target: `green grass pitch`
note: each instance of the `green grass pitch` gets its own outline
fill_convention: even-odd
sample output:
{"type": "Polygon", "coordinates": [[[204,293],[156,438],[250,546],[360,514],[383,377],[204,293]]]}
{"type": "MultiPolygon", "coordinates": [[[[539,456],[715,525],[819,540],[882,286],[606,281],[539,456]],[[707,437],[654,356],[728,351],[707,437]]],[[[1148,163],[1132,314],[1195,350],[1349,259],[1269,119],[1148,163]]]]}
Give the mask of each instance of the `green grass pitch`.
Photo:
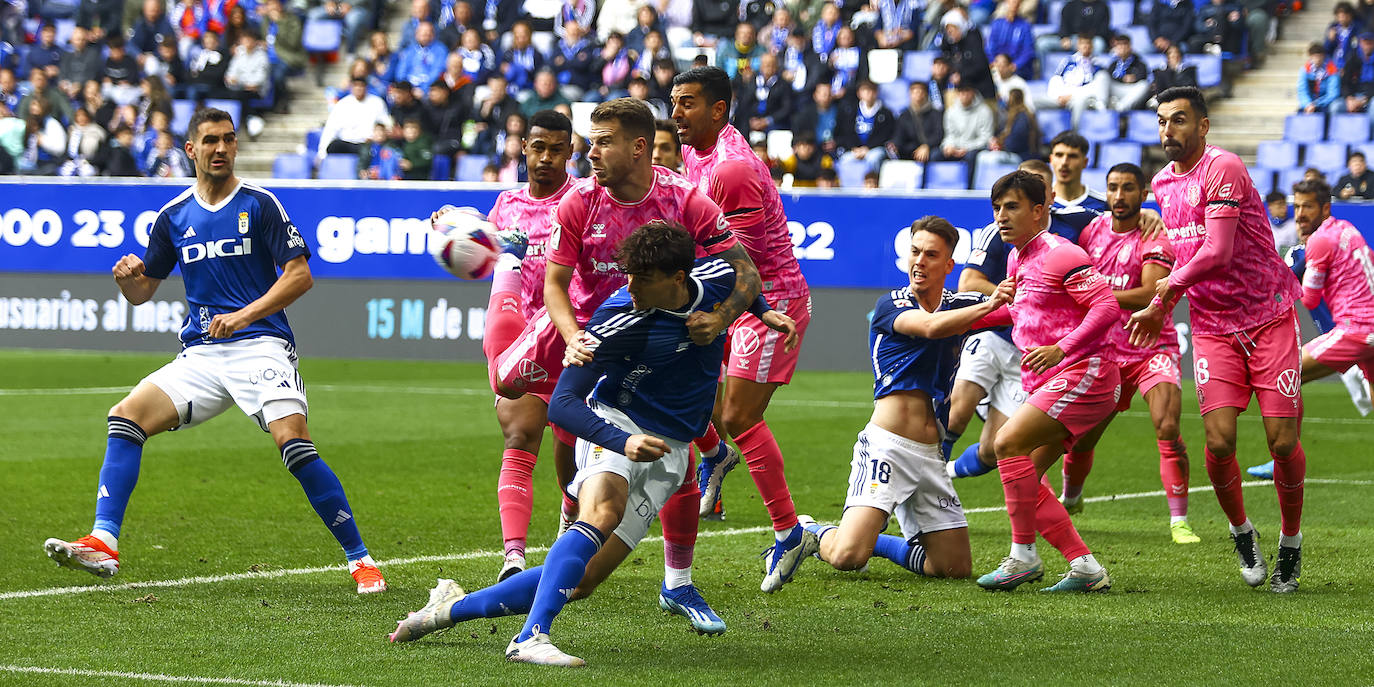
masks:
{"type": "MultiPolygon", "coordinates": [[[[23,668],[122,672],[189,678],[198,683],[368,685],[548,684],[1021,684],[1368,683],[1374,675],[1374,596],[1365,575],[1374,565],[1370,504],[1374,498],[1374,423],[1359,419],[1338,383],[1308,385],[1304,441],[1309,461],[1302,589],[1286,598],[1246,587],[1239,578],[1222,515],[1210,490],[1194,491],[1190,518],[1203,543],[1185,547],[1170,543],[1162,494],[1092,501],[1075,522],[1115,582],[1106,595],[1074,596],[983,592],[972,581],[925,580],[878,559],[865,574],[840,573],[813,559],[776,595],[758,592],[767,517],[746,471],[735,471],[724,487],[727,521],[703,523],[694,579],[730,627],[722,638],[699,637],[655,605],[662,566],[661,543],[646,541],[591,599],[569,605],[553,630],[557,644],[591,664],[578,672],[507,665],[501,653],[523,620],[518,617],[472,622],[413,644],[392,647],[384,639],[397,620],[423,604],[436,577],[451,577],[470,590],[491,584],[499,566],[500,535],[495,496],[501,441],[479,365],[304,359],[313,438],[349,493],[364,537],[392,587],[383,595],[359,597],[341,567],[342,557],[265,435],[236,410],[193,430],[150,440],[121,541],[123,570],[109,582],[53,565],[40,551],[45,537],[75,538],[89,531],[109,405],[167,356],[0,350],[0,679],[0,685],[158,684],[150,679],[17,671],[23,668]],[[30,594],[73,586],[97,591],[30,594]]],[[[854,437],[869,416],[871,379],[861,374],[805,373],[779,393],[767,417],[787,457],[787,474],[798,509],[826,522],[839,518],[854,437]]],[[[1139,402],[1102,441],[1086,496],[1130,495],[1160,490],[1154,438],[1139,402]]],[[[969,516],[976,574],[993,568],[1007,551],[1009,528],[996,475],[956,483],[969,516]]],[[[539,463],[530,546],[547,546],[558,521],[552,465],[539,463]]],[[[1244,493],[1268,556],[1276,549],[1278,514],[1272,485],[1256,482],[1244,493]]],[[[1185,391],[1184,425],[1195,487],[1207,487],[1196,401],[1185,391]]],[[[1241,417],[1241,466],[1268,460],[1255,410],[1241,417]]],[[[1046,547],[1047,580],[1066,569],[1064,560],[1046,547]]]]}

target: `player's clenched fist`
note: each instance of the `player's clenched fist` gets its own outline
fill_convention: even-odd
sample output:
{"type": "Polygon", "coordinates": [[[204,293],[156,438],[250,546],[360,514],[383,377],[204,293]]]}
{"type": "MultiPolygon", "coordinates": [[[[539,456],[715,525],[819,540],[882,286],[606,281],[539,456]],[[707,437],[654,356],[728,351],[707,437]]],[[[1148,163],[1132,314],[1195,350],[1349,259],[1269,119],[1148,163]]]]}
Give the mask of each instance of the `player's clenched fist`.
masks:
{"type": "Polygon", "coordinates": [[[118,261],[112,268],[112,273],[116,281],[122,281],[138,277],[144,274],[145,266],[141,258],[133,254],[127,254],[118,261]]]}
{"type": "Polygon", "coordinates": [[[645,434],[636,434],[630,436],[625,445],[625,456],[632,461],[639,462],[651,462],[659,459],[667,452],[669,448],[666,442],[660,438],[645,434]]]}

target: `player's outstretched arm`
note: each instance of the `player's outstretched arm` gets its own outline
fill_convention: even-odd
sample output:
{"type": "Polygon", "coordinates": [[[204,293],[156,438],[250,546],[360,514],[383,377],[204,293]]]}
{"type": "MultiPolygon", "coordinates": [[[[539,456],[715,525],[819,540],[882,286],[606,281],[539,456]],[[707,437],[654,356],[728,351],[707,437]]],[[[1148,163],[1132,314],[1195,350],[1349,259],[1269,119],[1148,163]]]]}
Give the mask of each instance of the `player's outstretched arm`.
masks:
{"type": "MultiPolygon", "coordinates": [[[[714,256],[728,263],[735,271],[735,288],[714,313],[694,312],[687,320],[688,330],[693,342],[699,345],[708,345],[742,313],[749,309],[761,292],[762,281],[756,267],[741,243],[736,244],[714,256]]],[[[546,293],[546,305],[549,300],[546,293]]]]}
{"type": "Polygon", "coordinates": [[[929,339],[938,339],[965,333],[977,322],[990,314],[1006,302],[1002,297],[994,297],[971,306],[934,312],[928,312],[919,307],[905,311],[894,320],[893,331],[908,336],[929,339]]]}
{"type": "Polygon", "coordinates": [[[960,291],[966,291],[980,293],[991,296],[997,290],[997,285],[993,282],[983,273],[976,269],[970,268],[965,268],[960,274],[958,287],[960,291]]]}
{"type": "Polygon", "coordinates": [[[211,338],[227,338],[256,321],[281,311],[294,302],[313,286],[313,279],[305,256],[299,256],[287,262],[282,268],[282,273],[273,285],[265,294],[238,311],[216,315],[211,322],[206,334],[211,338]]]}
{"type": "Polygon", "coordinates": [[[549,421],[577,436],[612,451],[628,457],[626,444],[632,436],[598,416],[586,405],[585,399],[591,392],[601,374],[600,369],[594,365],[580,367],[570,367],[563,372],[550,400],[548,413],[549,421]]]}
{"type": "Polygon", "coordinates": [[[1161,215],[1155,210],[1148,208],[1142,208],[1140,211],[1138,227],[1143,240],[1151,240],[1162,234],[1165,230],[1165,226],[1161,215]]]}
{"type": "Polygon", "coordinates": [[[775,331],[784,334],[784,350],[789,353],[798,345],[799,336],[795,320],[783,313],[771,309],[761,314],[760,319],[764,325],[775,331]]]}
{"type": "Polygon", "coordinates": [[[145,264],[137,255],[127,254],[118,261],[112,268],[112,273],[117,285],[127,301],[134,305],[139,305],[148,301],[153,296],[163,280],[148,277],[145,273],[145,264]]]}

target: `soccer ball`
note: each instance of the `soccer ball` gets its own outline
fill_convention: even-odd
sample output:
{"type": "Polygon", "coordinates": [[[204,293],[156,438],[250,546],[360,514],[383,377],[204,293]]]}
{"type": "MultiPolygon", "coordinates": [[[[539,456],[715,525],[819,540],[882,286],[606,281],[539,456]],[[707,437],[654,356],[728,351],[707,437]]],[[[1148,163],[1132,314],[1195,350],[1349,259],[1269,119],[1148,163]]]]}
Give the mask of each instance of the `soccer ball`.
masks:
{"type": "Polygon", "coordinates": [[[469,280],[482,280],[492,273],[501,250],[495,227],[480,213],[471,208],[444,209],[432,225],[436,234],[430,237],[429,246],[431,255],[439,266],[460,279],[469,280]]]}

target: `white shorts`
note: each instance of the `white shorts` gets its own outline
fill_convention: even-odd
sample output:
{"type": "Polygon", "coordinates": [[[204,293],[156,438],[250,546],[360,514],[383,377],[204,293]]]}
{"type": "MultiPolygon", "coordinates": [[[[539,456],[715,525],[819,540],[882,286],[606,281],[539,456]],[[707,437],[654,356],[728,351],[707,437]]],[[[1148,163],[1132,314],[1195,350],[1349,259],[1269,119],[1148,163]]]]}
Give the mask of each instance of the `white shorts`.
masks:
{"type": "MultiPolygon", "coordinates": [[[[632,550],[646,534],[652,521],[668,500],[683,484],[689,462],[689,444],[660,436],[669,446],[670,450],[659,460],[651,462],[638,462],[581,438],[577,439],[575,450],[577,472],[566,491],[575,499],[583,483],[592,476],[601,473],[612,473],[625,478],[629,484],[628,497],[622,520],[613,533],[632,550]]],[[[592,409],[595,414],[630,434],[646,434],[624,412],[602,405],[593,404],[592,409]]]]}
{"type": "Polygon", "coordinates": [[[270,423],[293,414],[307,414],[307,404],[303,382],[297,368],[297,358],[293,345],[272,336],[244,340],[187,347],[173,360],[143,379],[169,395],[176,408],[182,427],[194,426],[212,418],[235,404],[266,432],[270,423]]]}
{"type": "Polygon", "coordinates": [[[855,445],[848,491],[844,507],[868,506],[896,516],[903,536],[910,539],[920,534],[969,526],[937,445],[919,443],[884,430],[870,423],[859,434],[855,445]]]}
{"type": "Polygon", "coordinates": [[[988,395],[986,399],[990,406],[1009,418],[1025,402],[1027,395],[1021,385],[1020,363],[1021,355],[1014,345],[993,331],[983,331],[968,337],[965,342],[955,379],[973,382],[984,389],[988,395]]]}

